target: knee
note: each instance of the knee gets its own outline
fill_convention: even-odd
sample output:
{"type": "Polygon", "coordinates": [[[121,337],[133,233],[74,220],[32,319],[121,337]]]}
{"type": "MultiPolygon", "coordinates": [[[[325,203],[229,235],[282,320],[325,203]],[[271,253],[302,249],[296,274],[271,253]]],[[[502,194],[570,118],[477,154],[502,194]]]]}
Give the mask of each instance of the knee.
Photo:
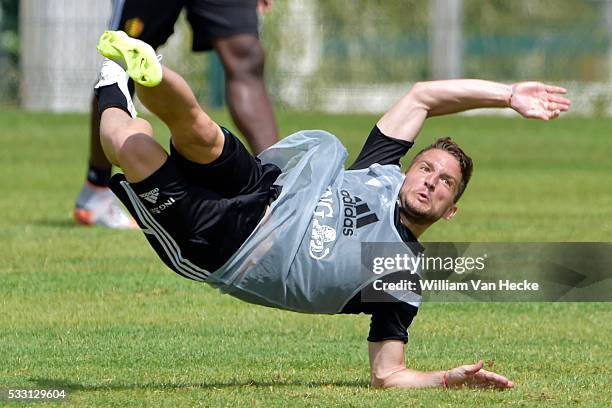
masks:
{"type": "Polygon", "coordinates": [[[224,66],[226,74],[229,79],[234,79],[263,78],[265,54],[260,42],[255,38],[251,41],[242,41],[232,45],[228,51],[228,57],[224,59],[224,66]]]}
{"type": "Polygon", "coordinates": [[[211,147],[217,144],[220,131],[219,126],[213,121],[201,110],[195,110],[190,113],[189,119],[176,124],[172,129],[172,137],[174,142],[182,146],[190,146],[211,147]]]}
{"type": "Polygon", "coordinates": [[[149,135],[144,133],[133,133],[125,137],[124,141],[117,152],[117,160],[119,165],[122,169],[128,182],[132,183],[139,182],[147,178],[163,165],[167,158],[167,154],[163,148],[149,135]]]}
{"type": "Polygon", "coordinates": [[[115,137],[115,148],[117,159],[122,167],[128,163],[143,163],[150,159],[153,150],[157,150],[159,146],[152,136],[153,132],[151,126],[147,121],[137,118],[130,121],[128,125],[118,130],[120,134],[115,137]]]}
{"type": "Polygon", "coordinates": [[[116,153],[119,164],[122,168],[128,167],[132,167],[137,164],[147,163],[150,159],[152,155],[157,153],[158,148],[158,144],[154,141],[152,137],[147,134],[140,132],[126,132],[123,138],[121,145],[117,148],[116,153]]]}

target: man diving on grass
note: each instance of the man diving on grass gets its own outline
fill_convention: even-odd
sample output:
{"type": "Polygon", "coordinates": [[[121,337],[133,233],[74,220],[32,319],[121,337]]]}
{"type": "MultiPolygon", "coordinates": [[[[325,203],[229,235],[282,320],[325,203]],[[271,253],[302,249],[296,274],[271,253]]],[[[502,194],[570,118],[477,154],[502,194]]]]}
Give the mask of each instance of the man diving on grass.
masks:
{"type": "Polygon", "coordinates": [[[202,110],[187,83],[176,73],[161,65],[152,47],[121,32],[105,32],[97,47],[105,58],[96,89],[101,116],[100,139],[108,159],[124,171],[111,179],[111,188],[133,215],[151,246],[167,266],[184,277],[207,283],[246,302],[304,313],[363,313],[371,315],[368,343],[372,386],[412,388],[461,386],[511,388],[515,384],[503,376],[483,369],[483,361],[446,370],[425,372],[408,369],[404,363],[404,348],[408,338],[408,329],[420,306],[420,294],[401,299],[388,292],[376,301],[367,301],[375,277],[366,280],[361,272],[361,242],[402,243],[413,257],[424,251],[417,239],[438,219],[451,220],[457,212],[457,203],[471,178],[472,159],[450,138],[441,138],[419,151],[404,174],[400,169],[400,160],[411,148],[427,118],[478,108],[511,108],[526,118],[552,120],[570,107],[563,88],[535,82],[524,82],[511,85],[472,79],[416,83],[373,127],[356,161],[345,170],[346,150],[335,136],[323,131],[307,130],[291,135],[254,158],[230,131],[218,125],[202,110]],[[169,127],[171,134],[169,154],[153,137],[152,125],[137,116],[127,88],[128,75],[136,82],[137,94],[142,103],[169,127]]]}

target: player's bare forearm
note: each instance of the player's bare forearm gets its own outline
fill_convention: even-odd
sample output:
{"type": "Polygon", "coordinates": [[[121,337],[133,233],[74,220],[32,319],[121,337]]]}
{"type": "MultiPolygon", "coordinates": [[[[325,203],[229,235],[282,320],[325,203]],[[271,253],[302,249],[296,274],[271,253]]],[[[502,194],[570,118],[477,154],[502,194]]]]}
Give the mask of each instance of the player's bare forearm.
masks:
{"type": "Polygon", "coordinates": [[[514,386],[513,382],[498,374],[484,370],[482,360],[475,364],[459,366],[450,370],[424,372],[406,368],[404,364],[404,346],[403,342],[395,340],[369,343],[369,350],[371,370],[371,385],[376,388],[418,388],[441,387],[459,387],[463,386],[474,387],[510,388],[514,386]]]}
{"type": "Polygon", "coordinates": [[[369,342],[369,351],[371,371],[371,385],[376,388],[389,388],[393,387],[402,388],[422,388],[439,386],[443,386],[444,372],[422,372],[406,368],[404,364],[404,342],[396,340],[389,340],[378,342],[369,342]]]}
{"type": "Polygon", "coordinates": [[[372,376],[371,381],[372,388],[421,388],[444,387],[444,371],[424,372],[405,368],[382,378],[372,376]]]}
{"type": "Polygon", "coordinates": [[[476,79],[451,80],[423,82],[415,84],[410,91],[395,104],[378,122],[378,126],[384,134],[396,138],[409,141],[414,141],[421,129],[425,120],[429,117],[454,113],[477,108],[512,108],[526,118],[535,118],[545,120],[553,119],[569,108],[569,100],[558,95],[567,92],[563,88],[551,86],[535,82],[525,82],[511,85],[476,79]]]}

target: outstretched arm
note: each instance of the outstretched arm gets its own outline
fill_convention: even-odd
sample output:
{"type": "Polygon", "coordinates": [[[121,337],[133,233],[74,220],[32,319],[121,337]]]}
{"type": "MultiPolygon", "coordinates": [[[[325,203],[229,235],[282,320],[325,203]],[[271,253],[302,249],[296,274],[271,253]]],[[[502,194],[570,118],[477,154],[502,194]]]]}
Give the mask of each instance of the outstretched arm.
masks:
{"type": "Polygon", "coordinates": [[[523,82],[510,85],[475,79],[460,79],[418,83],[403,97],[381,118],[377,124],[380,130],[385,134],[391,137],[408,141],[414,141],[421,129],[425,120],[429,117],[449,114],[476,108],[512,108],[524,117],[545,120],[549,120],[558,117],[560,113],[568,110],[570,104],[569,100],[559,95],[567,92],[564,88],[547,85],[537,82],[523,82]]]}
{"type": "Polygon", "coordinates": [[[406,368],[404,362],[404,342],[396,340],[389,340],[369,343],[369,350],[371,370],[371,385],[376,388],[416,388],[439,387],[459,387],[463,386],[474,387],[513,388],[514,383],[503,376],[482,369],[483,365],[482,360],[475,364],[460,366],[447,371],[438,371],[424,372],[406,368]]]}

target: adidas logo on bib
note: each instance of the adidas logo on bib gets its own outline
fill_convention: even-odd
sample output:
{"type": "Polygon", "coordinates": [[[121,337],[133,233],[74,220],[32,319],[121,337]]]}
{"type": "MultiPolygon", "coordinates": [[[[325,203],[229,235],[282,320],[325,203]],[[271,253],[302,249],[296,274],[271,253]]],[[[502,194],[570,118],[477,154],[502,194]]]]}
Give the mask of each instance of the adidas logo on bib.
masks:
{"type": "Polygon", "coordinates": [[[154,189],[148,192],[141,194],[139,194],[140,197],[149,202],[155,205],[159,196],[159,190],[158,188],[154,188],[154,189]]]}
{"type": "Polygon", "coordinates": [[[355,236],[356,230],[364,227],[379,221],[378,217],[361,198],[356,196],[352,196],[347,190],[341,190],[343,209],[343,228],[342,233],[346,236],[355,236]]]}

